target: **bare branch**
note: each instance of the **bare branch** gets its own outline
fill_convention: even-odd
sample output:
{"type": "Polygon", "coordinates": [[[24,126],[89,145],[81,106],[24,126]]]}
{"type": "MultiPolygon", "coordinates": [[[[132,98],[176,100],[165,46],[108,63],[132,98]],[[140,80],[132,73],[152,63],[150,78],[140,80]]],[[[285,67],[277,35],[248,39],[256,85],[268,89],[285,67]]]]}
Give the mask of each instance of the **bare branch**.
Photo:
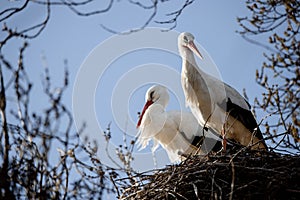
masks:
{"type": "Polygon", "coordinates": [[[299,68],[300,64],[300,51],[299,53],[300,43],[299,39],[300,31],[300,2],[295,0],[287,1],[271,1],[263,2],[261,1],[247,0],[247,7],[252,14],[252,17],[237,18],[242,30],[238,32],[248,41],[254,44],[261,46],[268,51],[264,55],[266,60],[262,65],[261,69],[256,71],[256,81],[265,91],[260,99],[256,99],[254,108],[261,109],[268,113],[275,113],[263,124],[266,128],[266,134],[276,136],[278,131],[284,131],[287,133],[279,140],[271,140],[276,143],[275,148],[280,151],[290,149],[300,152],[300,119],[296,117],[300,112],[299,103],[300,99],[299,92],[300,84],[299,82],[300,72],[299,68]],[[261,35],[263,34],[268,36],[267,45],[250,38],[256,35],[261,35]]]}

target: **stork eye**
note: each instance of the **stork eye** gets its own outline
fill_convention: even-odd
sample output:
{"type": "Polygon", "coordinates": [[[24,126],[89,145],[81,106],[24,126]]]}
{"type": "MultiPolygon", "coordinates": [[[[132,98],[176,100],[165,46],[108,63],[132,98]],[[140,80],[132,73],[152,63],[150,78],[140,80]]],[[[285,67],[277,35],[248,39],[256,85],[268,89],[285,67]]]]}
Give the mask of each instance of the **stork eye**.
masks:
{"type": "Polygon", "coordinates": [[[184,42],[188,42],[188,40],[187,36],[184,36],[183,38],[184,42]]]}
{"type": "Polygon", "coordinates": [[[150,98],[152,101],[154,93],[154,92],[153,90],[150,94],[150,98]]]}

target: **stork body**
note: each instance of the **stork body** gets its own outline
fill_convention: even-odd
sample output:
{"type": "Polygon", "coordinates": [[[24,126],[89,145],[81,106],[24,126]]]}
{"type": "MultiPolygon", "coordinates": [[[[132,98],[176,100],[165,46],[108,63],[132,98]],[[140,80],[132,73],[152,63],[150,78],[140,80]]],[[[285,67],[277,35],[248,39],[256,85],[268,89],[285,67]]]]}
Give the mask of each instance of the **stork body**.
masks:
{"type": "Polygon", "coordinates": [[[231,139],[245,146],[256,144],[252,146],[252,149],[267,149],[267,147],[263,140],[262,134],[250,109],[251,109],[249,104],[235,89],[216,78],[206,73],[198,67],[194,55],[194,53],[202,59],[203,57],[193,42],[194,38],[192,34],[184,32],[179,35],[178,40],[178,46],[180,54],[182,58],[182,71],[181,76],[182,86],[186,99],[186,103],[190,108],[192,112],[202,126],[205,126],[211,128],[222,136],[224,140],[223,148],[226,149],[226,138],[231,139]]]}
{"type": "Polygon", "coordinates": [[[158,148],[159,144],[165,149],[171,162],[175,162],[183,160],[187,155],[194,154],[206,155],[211,149],[217,150],[221,147],[215,146],[220,144],[219,138],[212,133],[203,130],[192,113],[188,112],[174,111],[166,112],[165,109],[168,103],[169,97],[167,89],[164,86],[156,85],[148,89],[146,96],[146,103],[142,112],[137,126],[140,130],[140,134],[138,138],[138,143],[141,147],[141,149],[145,148],[148,144],[150,140],[153,140],[153,145],[152,150],[153,152],[158,148]],[[199,150],[196,144],[200,137],[201,148],[199,150]],[[205,137],[210,138],[206,140],[205,137]],[[202,144],[201,139],[204,141],[202,144]]]}

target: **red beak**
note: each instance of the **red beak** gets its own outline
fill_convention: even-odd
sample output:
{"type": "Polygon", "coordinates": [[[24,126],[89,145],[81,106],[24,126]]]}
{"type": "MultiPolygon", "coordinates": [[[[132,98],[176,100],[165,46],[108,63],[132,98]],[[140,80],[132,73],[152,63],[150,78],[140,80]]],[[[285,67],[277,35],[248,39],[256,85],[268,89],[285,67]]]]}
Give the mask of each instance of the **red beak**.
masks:
{"type": "Polygon", "coordinates": [[[145,103],[145,104],[141,114],[138,122],[136,127],[138,128],[140,125],[144,114],[148,108],[149,106],[153,104],[153,101],[149,100],[145,103]]]}
{"type": "Polygon", "coordinates": [[[200,59],[203,59],[203,57],[200,52],[192,40],[191,42],[189,42],[187,46],[188,46],[188,48],[194,52],[200,59]]]}

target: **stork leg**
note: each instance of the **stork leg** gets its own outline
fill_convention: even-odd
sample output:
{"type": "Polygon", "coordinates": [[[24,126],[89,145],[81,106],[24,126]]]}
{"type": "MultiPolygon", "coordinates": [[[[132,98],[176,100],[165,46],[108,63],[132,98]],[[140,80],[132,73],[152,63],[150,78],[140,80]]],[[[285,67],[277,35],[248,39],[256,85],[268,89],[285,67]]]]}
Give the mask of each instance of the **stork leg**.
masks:
{"type": "Polygon", "coordinates": [[[222,150],[225,154],[226,150],[227,142],[225,135],[226,137],[225,126],[225,122],[222,127],[221,133],[222,137],[222,150]]]}

